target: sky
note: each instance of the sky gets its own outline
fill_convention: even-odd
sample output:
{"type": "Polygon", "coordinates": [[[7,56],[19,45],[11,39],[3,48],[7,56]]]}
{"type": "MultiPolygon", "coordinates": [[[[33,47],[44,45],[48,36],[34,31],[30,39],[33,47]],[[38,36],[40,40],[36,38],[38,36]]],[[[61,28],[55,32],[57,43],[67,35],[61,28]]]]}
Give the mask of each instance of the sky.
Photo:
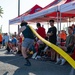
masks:
{"type": "MultiPolygon", "coordinates": [[[[9,20],[14,18],[18,16],[18,0],[0,0],[0,5],[3,9],[3,13],[5,14],[2,15],[2,19],[0,16],[0,28],[2,25],[2,32],[5,33],[7,32],[8,34],[9,30],[9,20]]],[[[25,12],[31,8],[36,4],[41,5],[39,6],[44,7],[53,1],[55,0],[20,0],[20,14],[24,13],[25,12]]],[[[18,29],[17,25],[11,25],[10,28],[10,32],[13,33],[18,31],[18,29]]]]}

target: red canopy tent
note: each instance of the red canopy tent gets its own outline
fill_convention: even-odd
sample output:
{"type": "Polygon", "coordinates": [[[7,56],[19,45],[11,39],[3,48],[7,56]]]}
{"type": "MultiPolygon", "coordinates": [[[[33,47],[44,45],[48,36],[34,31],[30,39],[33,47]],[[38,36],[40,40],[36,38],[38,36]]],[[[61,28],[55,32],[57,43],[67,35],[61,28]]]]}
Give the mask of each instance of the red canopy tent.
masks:
{"type": "MultiPolygon", "coordinates": [[[[28,11],[25,13],[21,15],[19,16],[21,17],[18,17],[9,21],[9,24],[18,23],[22,21],[23,20],[25,20],[29,22],[46,22],[50,19],[52,18],[53,19],[57,20],[57,18],[60,19],[57,17],[61,15],[60,14],[60,11],[59,13],[58,7],[60,7],[60,5],[65,4],[71,1],[72,0],[55,0],[54,2],[48,5],[44,8],[41,8],[42,10],[38,12],[34,13],[36,12],[32,12],[29,14],[28,12],[30,11],[28,11]],[[57,7],[55,9],[55,11],[51,12],[51,10],[49,10],[53,8],[54,9],[53,7],[57,7]],[[42,13],[42,12],[46,12],[47,13],[42,13]],[[48,13],[47,11],[48,9],[48,13]],[[58,14],[58,16],[56,15],[58,14]],[[56,3],[55,4],[55,2],[56,2],[56,3]],[[58,2],[58,3],[57,4],[57,2],[58,2]],[[49,14],[49,12],[50,12],[50,13],[49,14]],[[32,13],[32,14],[31,15],[31,13],[32,13]],[[41,13],[43,14],[40,14],[41,13]]],[[[67,16],[72,14],[68,14],[64,15],[66,14],[62,14],[63,16],[62,20],[66,21],[66,19],[64,17],[67,15],[67,16]]]]}
{"type": "MultiPolygon", "coordinates": [[[[61,16],[62,18],[62,14],[72,14],[65,17],[69,17],[71,19],[69,20],[73,22],[74,21],[75,23],[75,0],[71,2],[66,4],[61,5],[60,12],[61,12],[61,16]]],[[[74,46],[74,51],[71,56],[75,61],[75,48],[74,46]]]]}
{"type": "Polygon", "coordinates": [[[44,9],[48,8],[55,5],[61,1],[62,0],[54,0],[54,1],[43,8],[44,9]]]}
{"type": "Polygon", "coordinates": [[[39,11],[43,9],[42,7],[36,4],[35,6],[34,6],[26,12],[13,19],[11,20],[9,20],[9,24],[12,24],[21,22],[24,18],[24,16],[31,14],[32,14],[39,11]]]}
{"type": "Polygon", "coordinates": [[[70,17],[71,18],[75,17],[75,1],[71,1],[73,2],[70,2],[66,4],[61,5],[60,8],[61,16],[63,16],[63,13],[65,17],[70,17]],[[69,15],[68,16],[68,14],[69,14],[69,15]]]}
{"type": "Polygon", "coordinates": [[[26,12],[20,15],[21,16],[25,16],[29,14],[32,14],[39,11],[43,9],[42,7],[36,4],[35,6],[34,6],[26,12]]]}
{"type": "Polygon", "coordinates": [[[67,17],[65,18],[66,15],[69,16],[67,15],[71,15],[71,14],[62,14],[62,17],[60,19],[60,14],[61,16],[60,11],[60,6],[67,3],[71,2],[71,0],[62,0],[57,3],[57,4],[45,9],[43,9],[40,11],[31,15],[25,16],[24,20],[28,21],[29,22],[34,22],[32,23],[37,22],[47,22],[51,19],[53,19],[57,22],[58,30],[61,30],[61,21],[64,22],[68,22],[68,18],[67,17]],[[59,24],[60,22],[60,26],[59,28],[59,24]],[[51,11],[52,11],[52,12],[51,13],[51,11]]]}
{"type": "MultiPolygon", "coordinates": [[[[58,8],[61,7],[59,6],[70,2],[74,0],[55,0],[55,1],[43,8],[44,10],[46,8],[58,6],[58,8]],[[55,4],[55,2],[56,2],[56,3],[55,4]],[[52,6],[52,4],[53,4],[53,5],[52,6]]],[[[56,16],[56,12],[52,12],[54,13],[47,14],[46,16],[56,16]]],[[[59,11],[59,10],[60,9],[56,10],[59,11]]],[[[63,16],[64,16],[64,15],[63,14],[63,16]]]]}
{"type": "MultiPolygon", "coordinates": [[[[60,19],[60,12],[59,12],[59,9],[60,9],[59,7],[60,7],[60,5],[62,5],[71,2],[71,0],[54,0],[59,2],[52,6],[51,7],[49,7],[50,4],[45,7],[45,8],[44,8],[40,11],[41,12],[46,10],[50,10],[50,8],[57,7],[57,9],[54,12],[44,14],[41,17],[40,12],[38,16],[36,16],[37,17],[29,20],[28,20],[29,22],[46,22],[49,21],[51,19],[57,20],[57,18],[60,19]],[[58,13],[59,18],[57,17],[57,13],[58,13]],[[38,17],[38,16],[40,16],[38,17]],[[48,8],[47,8],[48,7],[48,8]],[[45,8],[46,8],[46,9],[45,8]]],[[[62,21],[67,21],[67,19],[64,17],[69,15],[70,16],[71,14],[62,14],[63,18],[62,18],[62,21]]],[[[36,13],[35,13],[32,16],[34,16],[36,13]]],[[[31,16],[29,15],[29,16],[31,16]]],[[[37,13],[38,13],[38,12],[37,13]]]]}
{"type": "Polygon", "coordinates": [[[9,24],[17,23],[24,19],[23,15],[24,16],[26,16],[26,15],[35,13],[34,9],[35,10],[36,8],[36,11],[39,10],[40,7],[42,11],[43,10],[46,9],[56,4],[62,0],[54,0],[54,1],[43,8],[37,5],[36,5],[26,12],[15,18],[11,20],[9,20],[9,24]]]}

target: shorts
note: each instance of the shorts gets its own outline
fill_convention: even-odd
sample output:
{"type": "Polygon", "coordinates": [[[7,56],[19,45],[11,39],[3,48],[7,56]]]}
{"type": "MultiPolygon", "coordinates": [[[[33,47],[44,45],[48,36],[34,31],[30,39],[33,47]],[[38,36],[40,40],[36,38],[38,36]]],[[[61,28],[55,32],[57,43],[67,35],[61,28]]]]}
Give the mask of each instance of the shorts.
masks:
{"type": "Polygon", "coordinates": [[[26,38],[23,40],[22,47],[29,48],[34,44],[34,40],[29,38],[26,38]]]}

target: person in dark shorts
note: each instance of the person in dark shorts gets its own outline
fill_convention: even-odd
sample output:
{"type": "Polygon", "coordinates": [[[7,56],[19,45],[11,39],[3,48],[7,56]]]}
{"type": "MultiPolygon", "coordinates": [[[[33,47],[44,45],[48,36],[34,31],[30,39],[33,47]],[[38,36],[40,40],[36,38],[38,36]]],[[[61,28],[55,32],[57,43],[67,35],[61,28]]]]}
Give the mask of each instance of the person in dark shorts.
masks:
{"type": "Polygon", "coordinates": [[[23,21],[21,23],[21,29],[20,27],[18,35],[20,35],[21,31],[22,32],[24,39],[22,43],[22,54],[26,61],[26,65],[25,63],[26,66],[31,66],[31,63],[28,58],[27,53],[27,52],[32,45],[33,45],[34,41],[34,35],[30,28],[29,27],[27,22],[23,21]]]}
{"type": "MultiPolygon", "coordinates": [[[[51,26],[48,30],[47,35],[49,39],[49,43],[50,42],[56,45],[57,39],[57,29],[54,25],[54,20],[49,20],[50,26],[51,26]]],[[[51,61],[55,61],[55,51],[51,48],[50,47],[51,53],[51,61]]]]}

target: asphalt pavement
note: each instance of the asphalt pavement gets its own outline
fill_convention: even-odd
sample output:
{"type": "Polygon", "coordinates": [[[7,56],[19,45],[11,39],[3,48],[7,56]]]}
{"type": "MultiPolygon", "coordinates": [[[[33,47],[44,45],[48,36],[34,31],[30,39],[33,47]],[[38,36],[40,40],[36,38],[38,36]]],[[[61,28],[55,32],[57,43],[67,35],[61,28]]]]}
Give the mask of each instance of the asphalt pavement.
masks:
{"type": "Polygon", "coordinates": [[[57,66],[55,63],[56,62],[46,61],[36,60],[30,59],[30,60],[32,64],[31,66],[24,66],[25,62],[25,60],[22,56],[13,54],[8,54],[7,55],[6,50],[2,49],[0,49],[0,75],[75,75],[75,71],[67,62],[66,64],[62,66],[58,64],[57,66]]]}

